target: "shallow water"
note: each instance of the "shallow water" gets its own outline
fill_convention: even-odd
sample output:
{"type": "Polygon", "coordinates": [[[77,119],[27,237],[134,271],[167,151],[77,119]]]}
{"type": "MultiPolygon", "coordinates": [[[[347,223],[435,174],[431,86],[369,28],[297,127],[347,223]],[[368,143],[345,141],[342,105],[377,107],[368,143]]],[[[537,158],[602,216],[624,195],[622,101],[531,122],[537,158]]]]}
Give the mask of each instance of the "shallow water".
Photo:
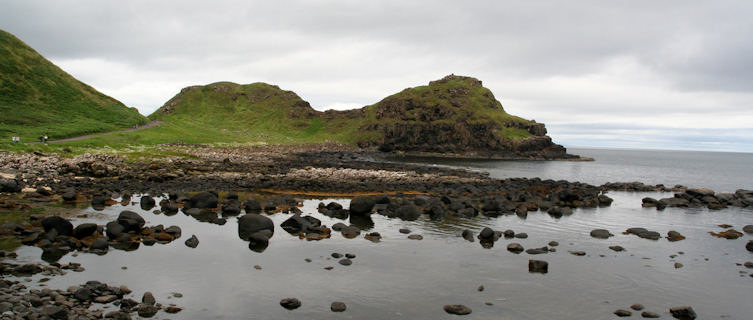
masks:
{"type": "Polygon", "coordinates": [[[682,185],[690,187],[710,188],[718,192],[733,192],[738,189],[753,189],[753,153],[705,152],[693,151],[568,148],[568,152],[595,159],[595,161],[580,162],[562,161],[506,161],[422,158],[410,157],[395,159],[404,162],[446,166],[488,172],[492,178],[537,177],[545,179],[576,181],[599,185],[609,182],[628,182],[637,181],[649,184],[663,184],[667,186],[682,185]]]}
{"type": "MultiPolygon", "coordinates": [[[[555,219],[542,212],[531,212],[525,220],[516,216],[482,217],[435,223],[427,219],[409,222],[372,215],[373,229],[385,237],[377,244],[362,238],[346,239],[333,230],[331,239],[307,242],[285,232],[278,225],[290,216],[280,213],[269,215],[275,222],[275,234],[264,253],[255,253],[237,236],[237,218],[229,218],[225,226],[203,223],[181,213],[170,217],[141,210],[138,205],[125,207],[118,205],[99,211],[83,209],[91,218],[74,220],[74,225],[85,222],[107,223],[125,208],[140,213],[150,225],[179,225],[183,230],[181,238],[167,245],[142,246],[136,251],[125,252],[112,249],[105,256],[83,253],[63,256],[60,263],[79,262],[87,269],[83,272],[54,277],[46,285],[52,288],[64,288],[94,279],[113,285],[125,284],[134,291],[132,298],[139,300],[144,291],[151,291],[161,304],[174,303],[185,309],[174,316],[159,312],[158,318],[188,319],[291,318],[322,319],[455,319],[441,309],[444,304],[463,304],[473,308],[472,319],[597,319],[614,318],[612,312],[638,302],[667,319],[669,307],[691,305],[701,318],[748,319],[753,311],[750,270],[735,264],[753,260],[753,255],[744,248],[751,235],[735,240],[718,239],[710,236],[707,231],[723,231],[716,225],[724,223],[734,225],[737,230],[753,222],[753,210],[729,209],[713,212],[702,209],[667,209],[663,212],[641,208],[641,198],[665,194],[611,192],[614,202],[611,207],[575,211],[573,215],[555,219]],[[497,230],[511,229],[528,233],[529,239],[499,239],[491,249],[482,248],[478,241],[471,243],[457,236],[465,227],[477,234],[485,225],[497,230]],[[680,231],[688,239],[671,243],[664,239],[652,241],[620,233],[630,227],[645,227],[665,235],[668,230],[680,231]],[[519,241],[526,249],[544,246],[551,240],[559,241],[557,252],[542,255],[514,254],[506,250],[507,243],[519,241]],[[528,259],[546,260],[549,264],[549,274],[528,273],[528,259]],[[328,256],[333,252],[357,254],[352,266],[342,266],[328,256]],[[303,304],[298,310],[288,311],[279,306],[279,300],[286,297],[297,297],[303,304]],[[607,240],[592,239],[588,233],[595,228],[605,228],[617,235],[607,240]],[[334,300],[347,303],[347,312],[335,314],[328,309],[334,300]],[[398,228],[408,228],[425,237],[422,241],[409,240],[398,228]],[[198,248],[190,249],[182,243],[194,233],[200,241],[198,248]],[[607,248],[611,245],[621,245],[628,250],[619,254],[607,248]],[[569,254],[567,250],[584,250],[588,255],[581,257],[569,254]],[[172,292],[181,292],[184,298],[170,298],[172,292]],[[674,262],[684,263],[684,268],[674,269],[674,262]],[[686,252],[674,259],[669,256],[679,251],[686,252]],[[480,284],[486,288],[482,293],[475,290],[480,284]]],[[[313,215],[329,226],[342,221],[316,213],[317,200],[305,200],[303,213],[313,215]]],[[[17,251],[21,261],[40,261],[41,249],[24,246],[17,251]]],[[[28,286],[38,286],[39,274],[28,286]]],[[[335,199],[347,208],[348,199],[335,199]]]]}

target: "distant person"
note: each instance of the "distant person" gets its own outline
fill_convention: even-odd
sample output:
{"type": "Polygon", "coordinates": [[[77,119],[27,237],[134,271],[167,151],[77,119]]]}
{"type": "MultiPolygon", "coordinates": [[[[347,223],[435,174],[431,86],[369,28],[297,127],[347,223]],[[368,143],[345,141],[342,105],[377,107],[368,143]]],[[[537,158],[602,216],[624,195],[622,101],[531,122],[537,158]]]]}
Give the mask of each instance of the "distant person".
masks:
{"type": "Polygon", "coordinates": [[[41,144],[42,143],[44,142],[44,136],[39,136],[39,138],[38,138],[41,144]]]}
{"type": "Polygon", "coordinates": [[[48,141],[48,137],[46,133],[44,136],[44,142],[46,143],[48,141]]]}

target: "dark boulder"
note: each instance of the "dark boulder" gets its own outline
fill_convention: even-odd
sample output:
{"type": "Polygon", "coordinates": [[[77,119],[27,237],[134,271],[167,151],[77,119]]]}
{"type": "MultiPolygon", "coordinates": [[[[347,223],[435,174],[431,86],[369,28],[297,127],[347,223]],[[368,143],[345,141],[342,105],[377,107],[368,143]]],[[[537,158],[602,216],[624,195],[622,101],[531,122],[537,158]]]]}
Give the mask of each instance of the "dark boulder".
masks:
{"type": "Polygon", "coordinates": [[[197,237],[194,235],[193,234],[190,238],[185,241],[185,245],[191,248],[195,248],[199,245],[199,241],[197,237]]]}
{"type": "Polygon", "coordinates": [[[530,273],[548,273],[548,262],[540,260],[529,260],[528,267],[530,273]]]}
{"type": "Polygon", "coordinates": [[[85,287],[79,287],[73,294],[75,298],[81,301],[90,301],[92,298],[92,292],[89,288],[85,287]]]}
{"type": "Polygon", "coordinates": [[[57,233],[57,235],[68,236],[72,236],[73,226],[68,220],[58,216],[50,216],[42,219],[41,222],[45,232],[49,232],[54,229],[57,233]]]}
{"type": "Polygon", "coordinates": [[[77,194],[75,190],[75,189],[70,188],[65,190],[64,190],[62,194],[61,195],[62,199],[67,202],[72,202],[77,200],[77,194]]]}
{"type": "Polygon", "coordinates": [[[484,227],[481,231],[478,236],[480,240],[491,241],[497,240],[495,238],[495,234],[496,234],[494,230],[488,227],[484,227]]]}
{"type": "Polygon", "coordinates": [[[331,303],[331,311],[336,312],[342,312],[346,311],[346,305],[344,302],[340,302],[336,301],[331,303]]]}
{"type": "Polygon", "coordinates": [[[619,310],[614,311],[614,314],[619,317],[628,317],[632,316],[632,312],[627,310],[621,309],[617,309],[619,310]]]}
{"type": "Polygon", "coordinates": [[[280,305],[284,308],[290,310],[296,309],[300,307],[301,305],[301,301],[296,298],[285,298],[280,301],[280,305]]]}
{"type": "Polygon", "coordinates": [[[647,208],[653,207],[657,207],[659,201],[653,198],[649,197],[646,197],[642,199],[642,207],[647,208]]]}
{"type": "Polygon", "coordinates": [[[507,250],[513,253],[518,254],[525,250],[524,249],[522,245],[518,243],[511,243],[507,245],[507,250]]]}
{"type": "Polygon", "coordinates": [[[444,305],[443,308],[444,309],[446,313],[456,315],[467,315],[473,312],[469,307],[463,305],[457,304],[455,305],[444,305]]]}
{"type": "Polygon", "coordinates": [[[200,192],[190,197],[188,204],[191,208],[199,208],[203,209],[212,208],[216,208],[218,204],[218,195],[214,192],[200,192]]]}
{"type": "Polygon", "coordinates": [[[109,246],[109,245],[106,239],[101,237],[93,241],[90,247],[90,250],[99,251],[107,251],[109,246]]]}
{"type": "Polygon", "coordinates": [[[396,209],[395,213],[396,217],[397,217],[403,220],[410,221],[418,219],[422,213],[420,209],[412,203],[408,203],[401,206],[396,209]]]}
{"type": "Polygon", "coordinates": [[[125,227],[116,221],[112,221],[106,224],[106,234],[109,239],[113,240],[117,238],[126,231],[125,227]]]}
{"type": "Polygon", "coordinates": [[[309,216],[303,217],[299,214],[296,214],[291,217],[283,222],[280,226],[286,231],[292,234],[305,233],[309,232],[312,229],[321,226],[321,221],[315,217],[309,216]]]}
{"type": "Polygon", "coordinates": [[[118,215],[117,222],[121,224],[125,228],[125,232],[132,232],[130,231],[138,232],[142,229],[145,224],[145,220],[138,214],[132,211],[124,210],[118,215]]]}
{"type": "Polygon", "coordinates": [[[527,248],[526,253],[533,255],[540,254],[545,254],[549,252],[549,248],[545,246],[546,247],[528,249],[527,248]]]}
{"type": "Polygon", "coordinates": [[[466,240],[470,242],[474,242],[474,237],[473,232],[467,229],[466,229],[462,231],[461,236],[466,240]]]}
{"type": "Polygon", "coordinates": [[[672,308],[669,310],[672,316],[677,319],[684,320],[689,320],[696,319],[697,316],[692,307],[688,306],[684,306],[680,307],[676,307],[672,308]]]}
{"type": "Polygon", "coordinates": [[[593,237],[599,239],[607,239],[610,237],[615,236],[608,231],[609,230],[601,229],[595,229],[590,232],[591,237],[593,237]]]}
{"type": "Polygon", "coordinates": [[[147,211],[150,210],[156,206],[156,202],[155,199],[150,196],[146,195],[147,196],[142,196],[140,199],[140,206],[143,210],[147,211]]]}
{"type": "Polygon", "coordinates": [[[671,242],[673,242],[683,240],[685,239],[685,236],[684,236],[678,232],[673,230],[667,232],[667,239],[671,242]]]}
{"type": "Polygon", "coordinates": [[[357,215],[370,214],[376,203],[373,197],[360,196],[356,196],[351,200],[349,209],[351,214],[357,215]]]}
{"type": "Polygon", "coordinates": [[[84,223],[77,226],[73,229],[72,234],[75,238],[80,239],[87,237],[92,235],[97,231],[98,227],[96,224],[92,223],[84,223]]]}
{"type": "Polygon", "coordinates": [[[747,225],[742,228],[742,229],[745,233],[753,235],[753,225],[747,225]]]}
{"type": "Polygon", "coordinates": [[[254,199],[249,199],[244,202],[244,209],[246,213],[258,213],[262,210],[260,202],[254,199]]]}
{"type": "Polygon", "coordinates": [[[260,231],[267,230],[271,233],[270,238],[274,233],[274,224],[272,220],[267,217],[257,214],[247,214],[238,218],[238,227],[239,237],[244,240],[249,240],[252,234],[256,233],[260,231]]]}
{"type": "Polygon", "coordinates": [[[648,311],[644,311],[641,313],[641,317],[646,318],[659,318],[662,317],[658,314],[653,312],[648,311]]]}
{"type": "Polygon", "coordinates": [[[746,248],[749,252],[753,252],[753,240],[749,240],[747,244],[746,243],[746,248]]]}
{"type": "Polygon", "coordinates": [[[241,204],[239,200],[235,199],[228,199],[223,202],[222,209],[222,214],[225,215],[230,216],[234,216],[240,214],[241,208],[241,204]]]}
{"type": "Polygon", "coordinates": [[[173,203],[169,203],[169,202],[161,206],[161,211],[167,215],[173,214],[178,212],[179,209],[177,205],[173,203]]]}
{"type": "Polygon", "coordinates": [[[23,184],[19,180],[13,179],[8,179],[0,178],[0,192],[4,192],[13,193],[21,192],[23,188],[23,184]]]}

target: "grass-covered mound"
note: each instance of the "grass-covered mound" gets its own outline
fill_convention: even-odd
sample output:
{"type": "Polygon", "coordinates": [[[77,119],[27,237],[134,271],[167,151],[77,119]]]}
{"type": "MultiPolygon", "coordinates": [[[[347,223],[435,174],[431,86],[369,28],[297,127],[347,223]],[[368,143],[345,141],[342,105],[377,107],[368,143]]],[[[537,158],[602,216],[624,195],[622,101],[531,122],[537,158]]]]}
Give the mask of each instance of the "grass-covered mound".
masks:
{"type": "Polygon", "coordinates": [[[134,108],[128,108],[120,102],[99,92],[91,87],[77,80],[46,59],[26,44],[11,34],[0,29],[0,138],[9,143],[11,136],[20,136],[23,141],[31,141],[45,133],[52,139],[62,138],[115,130],[145,123],[147,119],[134,108]]]}

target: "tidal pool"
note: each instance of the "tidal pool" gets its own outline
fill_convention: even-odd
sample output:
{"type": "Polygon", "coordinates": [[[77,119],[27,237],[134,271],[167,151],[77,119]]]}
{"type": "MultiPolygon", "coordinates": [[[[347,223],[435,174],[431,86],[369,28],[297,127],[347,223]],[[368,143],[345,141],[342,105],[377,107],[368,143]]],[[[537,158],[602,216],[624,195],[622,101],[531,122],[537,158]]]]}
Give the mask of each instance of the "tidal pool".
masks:
{"type": "MultiPolygon", "coordinates": [[[[318,241],[302,240],[279,227],[291,215],[280,213],[268,215],[275,222],[275,232],[266,251],[255,253],[238,235],[236,217],[228,217],[225,225],[200,222],[182,213],[172,216],[143,211],[138,204],[124,206],[116,205],[99,212],[89,207],[78,212],[90,217],[73,219],[74,226],[87,221],[102,224],[115,219],[122,210],[131,210],[143,215],[148,225],[181,226],[183,237],[165,245],[142,246],[133,252],[111,249],[103,256],[80,252],[75,256],[69,254],[60,259],[60,263],[79,262],[87,270],[54,277],[44,285],[62,289],[94,279],[113,285],[126,285],[135,292],[130,297],[139,301],[144,291],[151,291],[161,304],[174,303],[185,309],[177,314],[158,313],[155,318],[190,319],[278,319],[282,318],[333,319],[456,319],[441,308],[446,304],[462,304],[472,308],[471,319],[602,319],[617,318],[611,313],[638,303],[670,320],[669,307],[691,305],[700,318],[750,319],[753,309],[753,271],[738,264],[753,260],[753,254],[746,251],[745,244],[752,236],[729,240],[712,237],[708,231],[724,231],[718,224],[731,224],[738,230],[753,222],[753,211],[735,208],[718,211],[669,208],[663,211],[641,208],[641,198],[648,196],[659,198],[667,194],[611,192],[614,203],[608,208],[578,209],[571,215],[556,219],[542,212],[531,212],[525,220],[515,216],[483,217],[436,222],[424,217],[416,221],[404,221],[373,214],[371,220],[357,223],[364,229],[359,237],[349,240],[333,230],[331,238],[318,241]],[[478,241],[469,242],[458,236],[467,228],[476,234],[486,226],[499,231],[508,229],[529,234],[527,239],[499,239],[492,248],[483,248],[478,241]],[[671,243],[664,238],[654,241],[621,234],[629,227],[644,227],[666,236],[667,231],[676,230],[686,236],[686,240],[671,243]],[[555,252],[540,255],[514,254],[505,249],[510,242],[518,242],[527,249],[545,246],[551,241],[559,242],[555,252]],[[545,274],[528,272],[528,259],[549,261],[549,272],[545,274]],[[356,254],[352,265],[345,267],[329,256],[334,252],[356,254]],[[294,296],[302,302],[301,308],[290,311],[280,307],[279,300],[294,296]],[[598,228],[607,229],[616,235],[604,241],[590,237],[590,230],[598,228]],[[378,231],[383,237],[379,244],[364,239],[365,231],[378,231]],[[347,306],[346,312],[334,313],[329,309],[332,301],[343,301],[347,306]],[[411,240],[399,231],[401,227],[423,236],[423,240],[411,240]],[[183,242],[194,234],[201,241],[196,249],[189,248],[183,242]],[[607,247],[621,245],[627,251],[615,252],[607,247]],[[571,255],[572,250],[586,251],[586,256],[571,255]],[[183,293],[181,298],[172,297],[173,292],[183,293]],[[675,269],[675,262],[683,263],[683,267],[675,269]]],[[[302,214],[315,216],[328,226],[344,221],[317,213],[317,203],[335,201],[347,208],[349,199],[303,200],[302,214]]],[[[24,246],[17,250],[19,262],[40,262],[41,248],[24,246]]],[[[39,288],[41,275],[35,275],[27,286],[39,288]]]]}

